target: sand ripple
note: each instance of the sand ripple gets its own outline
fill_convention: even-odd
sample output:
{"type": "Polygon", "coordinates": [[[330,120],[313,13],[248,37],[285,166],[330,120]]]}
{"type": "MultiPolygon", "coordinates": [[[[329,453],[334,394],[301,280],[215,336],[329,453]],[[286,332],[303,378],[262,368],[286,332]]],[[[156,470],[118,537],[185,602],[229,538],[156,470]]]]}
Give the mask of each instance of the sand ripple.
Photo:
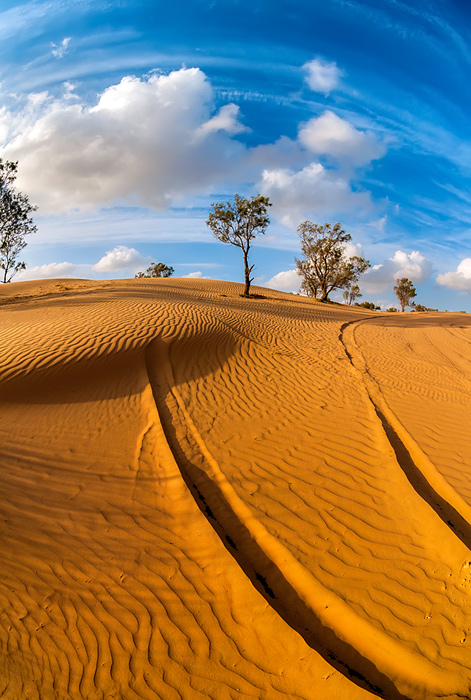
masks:
{"type": "Polygon", "coordinates": [[[471,324],[468,316],[448,314],[388,317],[343,307],[328,307],[300,297],[265,291],[265,299],[241,300],[239,286],[224,282],[173,280],[94,283],[79,281],[10,285],[11,293],[0,300],[3,332],[0,342],[1,461],[0,542],[0,697],[8,699],[266,698],[271,699],[464,698],[471,697],[470,607],[471,531],[469,411],[471,387],[471,324]]]}

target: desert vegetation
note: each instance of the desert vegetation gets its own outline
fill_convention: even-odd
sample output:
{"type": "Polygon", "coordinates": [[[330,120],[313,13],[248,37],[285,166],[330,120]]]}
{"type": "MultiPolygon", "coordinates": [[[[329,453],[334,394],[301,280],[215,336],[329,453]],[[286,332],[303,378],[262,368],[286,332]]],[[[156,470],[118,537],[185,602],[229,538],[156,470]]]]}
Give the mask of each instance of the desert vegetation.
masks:
{"type": "Polygon", "coordinates": [[[304,220],[297,229],[301,240],[302,259],[295,258],[296,266],[302,278],[301,290],[308,296],[318,299],[324,302],[329,301],[329,294],[335,290],[340,289],[350,290],[348,298],[359,297],[359,291],[357,284],[360,277],[370,266],[369,261],[362,257],[356,256],[346,257],[346,244],[351,241],[351,235],[343,230],[340,223],[332,224],[328,223],[321,225],[304,220]]]}
{"type": "Polygon", "coordinates": [[[249,254],[252,243],[256,236],[264,234],[270,221],[267,215],[268,209],[271,204],[268,198],[261,195],[254,196],[248,199],[235,194],[233,202],[211,204],[213,210],[209,215],[206,223],[216,238],[222,242],[238,247],[242,251],[244,268],[244,287],[243,296],[250,297],[250,287],[253,280],[251,276],[253,265],[249,266],[249,254]]]}
{"type": "Polygon", "coordinates": [[[3,277],[0,281],[4,283],[10,282],[19,271],[25,269],[25,263],[18,258],[21,252],[27,245],[26,237],[37,230],[31,215],[38,207],[31,204],[27,196],[16,189],[15,183],[19,163],[11,161],[4,161],[0,158],[0,267],[3,271],[3,277]]]}

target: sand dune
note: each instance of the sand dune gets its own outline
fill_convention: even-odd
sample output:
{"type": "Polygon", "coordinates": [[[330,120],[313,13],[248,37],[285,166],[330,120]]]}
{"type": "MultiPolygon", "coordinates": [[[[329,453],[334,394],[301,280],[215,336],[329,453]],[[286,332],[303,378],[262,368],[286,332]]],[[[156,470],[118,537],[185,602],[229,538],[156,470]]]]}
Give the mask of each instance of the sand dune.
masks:
{"type": "Polygon", "coordinates": [[[356,308],[328,306],[301,297],[259,289],[265,298],[242,300],[240,285],[204,280],[169,279],[104,282],[61,280],[3,285],[0,290],[0,451],[0,553],[0,697],[6,699],[163,699],[366,700],[370,698],[471,698],[471,442],[468,435],[471,398],[471,316],[460,314],[380,314],[356,308]]]}

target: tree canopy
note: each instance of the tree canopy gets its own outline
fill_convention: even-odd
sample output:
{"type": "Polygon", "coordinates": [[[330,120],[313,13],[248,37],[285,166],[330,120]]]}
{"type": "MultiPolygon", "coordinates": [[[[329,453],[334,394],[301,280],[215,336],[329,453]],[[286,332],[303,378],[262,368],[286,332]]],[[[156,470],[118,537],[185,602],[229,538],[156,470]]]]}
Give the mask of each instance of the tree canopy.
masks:
{"type": "Polygon", "coordinates": [[[359,285],[355,284],[347,286],[343,293],[343,298],[345,302],[350,305],[354,303],[357,298],[361,298],[363,295],[361,294],[359,285]]]}
{"type": "Polygon", "coordinates": [[[295,258],[297,268],[303,279],[300,289],[309,296],[325,301],[329,301],[329,295],[333,290],[352,288],[358,282],[360,275],[370,267],[369,261],[362,257],[356,256],[347,257],[345,252],[346,244],[351,241],[351,235],[343,230],[340,223],[333,224],[329,223],[322,225],[306,221],[299,225],[298,230],[301,240],[302,260],[295,258]]]}
{"type": "Polygon", "coordinates": [[[213,209],[206,222],[216,238],[222,242],[237,246],[242,250],[244,263],[244,296],[250,296],[250,285],[253,280],[250,276],[254,266],[249,266],[248,258],[252,241],[259,234],[264,234],[270,221],[267,215],[268,208],[271,204],[268,198],[259,194],[248,199],[235,194],[233,202],[217,203],[211,205],[213,209]]]}
{"type": "Polygon", "coordinates": [[[406,306],[410,306],[413,298],[417,296],[415,287],[410,279],[404,277],[396,279],[396,284],[393,288],[396,295],[401,306],[402,313],[404,312],[406,306]]]}
{"type": "Polygon", "coordinates": [[[172,276],[174,272],[174,268],[165,264],[161,262],[156,263],[152,262],[145,272],[138,272],[135,276],[135,278],[166,278],[172,276]]]}
{"type": "Polygon", "coordinates": [[[38,208],[30,204],[28,197],[15,189],[14,184],[17,174],[18,163],[0,159],[0,267],[3,271],[3,277],[0,281],[4,283],[10,282],[15,274],[26,267],[25,263],[18,260],[18,256],[27,244],[24,238],[37,230],[30,215],[38,208]]]}

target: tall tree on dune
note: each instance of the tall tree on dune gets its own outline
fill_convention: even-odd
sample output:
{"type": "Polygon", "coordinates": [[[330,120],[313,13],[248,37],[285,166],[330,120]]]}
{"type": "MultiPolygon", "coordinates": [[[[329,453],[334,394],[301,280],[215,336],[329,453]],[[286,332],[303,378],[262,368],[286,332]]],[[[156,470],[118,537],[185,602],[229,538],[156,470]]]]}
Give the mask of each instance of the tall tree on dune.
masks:
{"type": "Polygon", "coordinates": [[[30,214],[38,208],[32,205],[26,195],[18,192],[14,186],[17,172],[18,163],[0,159],[0,267],[3,271],[3,277],[0,281],[4,283],[10,282],[15,274],[26,267],[25,263],[18,260],[18,256],[27,244],[25,237],[37,230],[30,214]]]}
{"type": "Polygon", "coordinates": [[[243,296],[250,297],[250,285],[253,280],[250,276],[254,266],[249,266],[249,253],[251,245],[257,234],[264,234],[270,221],[267,215],[268,208],[271,204],[268,198],[259,194],[251,199],[246,199],[236,194],[233,202],[211,204],[213,210],[209,215],[206,223],[218,240],[238,247],[242,250],[244,263],[244,280],[245,284],[243,296]]]}

